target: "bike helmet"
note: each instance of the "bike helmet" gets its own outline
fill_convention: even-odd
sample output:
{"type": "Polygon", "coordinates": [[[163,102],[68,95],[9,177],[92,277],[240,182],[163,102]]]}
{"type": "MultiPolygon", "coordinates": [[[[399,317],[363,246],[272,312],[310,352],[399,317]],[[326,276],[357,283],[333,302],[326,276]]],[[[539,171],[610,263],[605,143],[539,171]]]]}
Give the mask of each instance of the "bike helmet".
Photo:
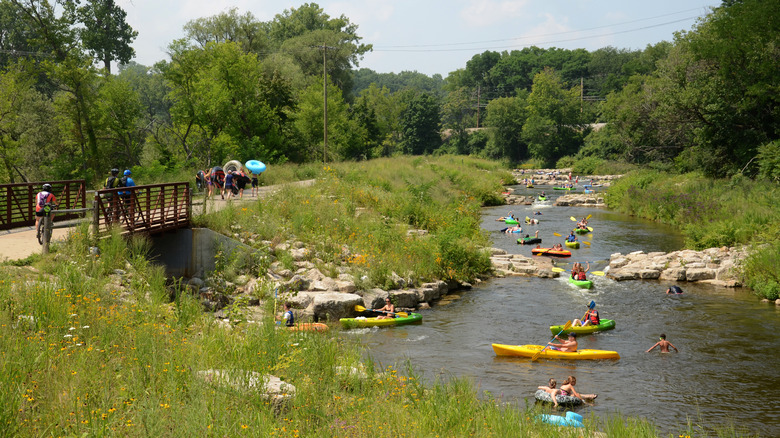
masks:
{"type": "Polygon", "coordinates": [[[52,187],[51,184],[47,183],[45,183],[44,185],[43,183],[42,189],[45,191],[51,192],[52,191],[52,187]]]}
{"type": "Polygon", "coordinates": [[[131,175],[131,171],[129,169],[125,169],[123,174],[124,176],[128,176],[131,175]]]}
{"type": "Polygon", "coordinates": [[[119,171],[117,168],[112,168],[110,172],[111,174],[115,176],[118,175],[119,171]]]}

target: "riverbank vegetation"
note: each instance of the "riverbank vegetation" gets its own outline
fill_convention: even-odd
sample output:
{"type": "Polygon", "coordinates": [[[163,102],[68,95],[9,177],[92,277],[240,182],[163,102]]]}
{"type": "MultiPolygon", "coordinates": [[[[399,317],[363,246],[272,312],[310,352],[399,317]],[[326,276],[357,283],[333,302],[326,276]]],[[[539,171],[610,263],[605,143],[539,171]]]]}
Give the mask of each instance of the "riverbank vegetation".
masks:
{"type": "Polygon", "coordinates": [[[743,270],[745,284],[761,296],[775,300],[780,292],[780,280],[776,268],[780,258],[780,205],[777,201],[778,192],[777,183],[768,179],[752,180],[738,175],[730,179],[712,179],[697,173],[681,174],[645,170],[633,172],[614,182],[608,191],[606,202],[609,207],[625,213],[673,225],[683,231],[687,247],[697,249],[726,246],[750,245],[752,250],[743,270]]]}
{"type": "Polygon", "coordinates": [[[489,245],[489,240],[480,227],[482,206],[504,204],[500,194],[505,184],[514,182],[513,177],[498,163],[467,157],[410,157],[406,156],[355,163],[334,163],[320,167],[315,183],[309,187],[290,186],[255,203],[233,206],[217,214],[207,214],[195,219],[197,223],[229,235],[239,231],[245,235],[251,234],[255,243],[261,246],[261,241],[300,241],[322,262],[321,271],[330,272],[325,266],[349,265],[356,279],[367,278],[360,285],[370,287],[387,287],[393,272],[416,283],[438,279],[468,281],[489,274],[491,267],[488,255],[480,249],[489,245]]]}

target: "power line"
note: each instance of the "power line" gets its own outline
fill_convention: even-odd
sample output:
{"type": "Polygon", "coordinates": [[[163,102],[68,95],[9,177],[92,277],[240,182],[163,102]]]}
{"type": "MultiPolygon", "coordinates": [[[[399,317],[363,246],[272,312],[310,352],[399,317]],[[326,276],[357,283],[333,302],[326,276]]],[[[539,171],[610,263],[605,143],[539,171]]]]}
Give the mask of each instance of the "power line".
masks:
{"type": "Polygon", "coordinates": [[[606,28],[608,28],[645,21],[647,21],[688,12],[689,12],[701,9],[697,7],[671,13],[618,23],[583,29],[530,36],[517,37],[501,39],[488,40],[469,42],[434,44],[408,45],[383,46],[387,48],[405,48],[453,46],[490,43],[535,38],[570,34],[584,32],[606,28]]]}
{"type": "Polygon", "coordinates": [[[453,52],[464,51],[487,50],[494,50],[515,48],[520,47],[541,46],[564,42],[568,42],[596,38],[611,36],[644,30],[654,28],[698,18],[700,16],[695,16],[638,28],[595,35],[585,36],[574,38],[565,39],[508,46],[488,47],[477,48],[479,47],[450,49],[380,49],[374,48],[373,50],[379,52],[453,52]]]}

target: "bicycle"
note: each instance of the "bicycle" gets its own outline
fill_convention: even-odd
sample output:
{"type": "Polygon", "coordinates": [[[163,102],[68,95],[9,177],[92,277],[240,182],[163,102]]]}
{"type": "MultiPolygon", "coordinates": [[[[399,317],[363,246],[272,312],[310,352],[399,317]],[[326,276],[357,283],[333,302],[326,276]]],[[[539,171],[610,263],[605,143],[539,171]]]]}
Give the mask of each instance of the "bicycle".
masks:
{"type": "Polygon", "coordinates": [[[55,204],[47,202],[42,208],[44,212],[44,216],[39,220],[37,229],[36,230],[36,236],[39,244],[43,245],[44,241],[50,241],[52,230],[52,226],[46,226],[46,221],[54,219],[51,218],[52,210],[56,209],[57,206],[55,204]],[[43,234],[41,228],[41,227],[43,227],[43,234]]]}

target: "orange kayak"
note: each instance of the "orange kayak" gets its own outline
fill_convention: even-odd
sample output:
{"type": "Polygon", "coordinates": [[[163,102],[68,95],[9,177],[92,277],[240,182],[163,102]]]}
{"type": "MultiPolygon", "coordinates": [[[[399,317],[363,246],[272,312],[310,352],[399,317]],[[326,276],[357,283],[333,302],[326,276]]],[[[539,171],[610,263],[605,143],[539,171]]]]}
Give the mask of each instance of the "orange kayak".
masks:
{"type": "Polygon", "coordinates": [[[568,250],[555,250],[551,248],[532,248],[532,254],[537,255],[544,255],[558,257],[570,257],[572,253],[568,250]]]}

